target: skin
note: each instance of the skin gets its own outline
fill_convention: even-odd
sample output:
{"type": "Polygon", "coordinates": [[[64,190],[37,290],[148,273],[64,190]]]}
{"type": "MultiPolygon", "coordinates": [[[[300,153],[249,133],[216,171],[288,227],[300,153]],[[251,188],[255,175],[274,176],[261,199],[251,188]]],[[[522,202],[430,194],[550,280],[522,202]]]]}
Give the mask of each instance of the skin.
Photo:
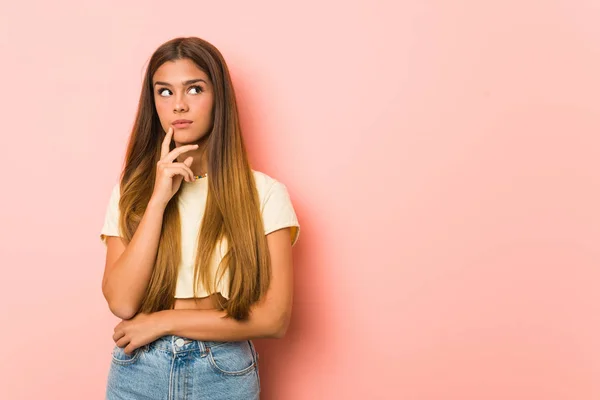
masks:
{"type": "MultiPolygon", "coordinates": [[[[130,354],[136,349],[165,335],[172,334],[199,340],[241,340],[257,338],[280,338],[284,336],[289,323],[292,305],[292,251],[290,239],[290,228],[284,228],[266,235],[271,259],[272,275],[270,288],[264,298],[252,307],[252,312],[248,321],[240,322],[230,318],[224,319],[225,312],[214,309],[214,297],[220,294],[194,299],[176,299],[174,309],[150,313],[140,313],[128,320],[123,320],[114,327],[113,341],[120,347],[124,347],[125,353],[130,354]]],[[[195,175],[203,175],[206,171],[207,161],[205,156],[207,139],[212,125],[211,115],[214,103],[214,91],[208,75],[188,59],[165,63],[158,69],[153,77],[153,86],[154,100],[161,125],[166,132],[176,119],[186,119],[194,121],[189,127],[181,129],[174,127],[173,139],[177,147],[198,143],[199,149],[187,151],[178,157],[177,161],[182,162],[189,157],[193,157],[191,168],[195,175]],[[184,84],[184,81],[203,79],[203,81],[184,84]]]]}
{"type": "Polygon", "coordinates": [[[164,63],[158,68],[153,77],[152,82],[153,86],[154,102],[161,125],[166,133],[171,126],[174,128],[173,139],[176,147],[192,144],[199,144],[198,150],[188,151],[178,157],[176,161],[181,162],[190,156],[194,159],[191,168],[195,175],[202,175],[206,172],[207,161],[205,154],[207,141],[212,125],[212,112],[214,105],[214,95],[213,86],[207,74],[188,59],[182,59],[164,63]],[[189,128],[176,128],[172,123],[179,119],[185,119],[193,121],[189,128]],[[186,81],[197,81],[185,84],[186,81]]]}

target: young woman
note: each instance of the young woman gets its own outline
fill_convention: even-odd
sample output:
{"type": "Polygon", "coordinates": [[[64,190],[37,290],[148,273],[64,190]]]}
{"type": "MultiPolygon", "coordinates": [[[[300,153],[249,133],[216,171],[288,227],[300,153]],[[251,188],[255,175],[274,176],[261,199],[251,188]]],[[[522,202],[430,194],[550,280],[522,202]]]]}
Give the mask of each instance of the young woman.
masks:
{"type": "Polygon", "coordinates": [[[102,289],[111,312],[122,320],[114,329],[114,346],[106,393],[106,399],[258,399],[260,388],[257,353],[252,338],[282,338],[289,324],[292,301],[292,247],[298,238],[299,224],[285,185],[273,178],[250,167],[240,127],[234,90],[226,64],[221,54],[213,45],[199,38],[188,37],[170,40],[159,47],[151,57],[144,79],[137,114],[127,148],[125,164],[118,183],[113,187],[100,237],[108,247],[102,289]]]}

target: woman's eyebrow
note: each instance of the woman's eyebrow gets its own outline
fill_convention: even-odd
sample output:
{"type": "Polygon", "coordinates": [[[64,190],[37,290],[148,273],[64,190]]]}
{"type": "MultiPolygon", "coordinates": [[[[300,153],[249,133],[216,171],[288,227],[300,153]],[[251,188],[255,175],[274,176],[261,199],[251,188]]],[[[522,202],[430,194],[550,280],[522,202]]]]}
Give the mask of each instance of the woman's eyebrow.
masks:
{"type": "MultiPolygon", "coordinates": [[[[201,79],[191,79],[193,80],[189,80],[182,82],[182,84],[183,86],[191,84],[197,82],[204,82],[206,85],[207,83],[205,80],[201,79]]],[[[154,83],[154,87],[155,86],[159,84],[167,86],[173,86],[167,82],[157,81],[154,83]]]]}

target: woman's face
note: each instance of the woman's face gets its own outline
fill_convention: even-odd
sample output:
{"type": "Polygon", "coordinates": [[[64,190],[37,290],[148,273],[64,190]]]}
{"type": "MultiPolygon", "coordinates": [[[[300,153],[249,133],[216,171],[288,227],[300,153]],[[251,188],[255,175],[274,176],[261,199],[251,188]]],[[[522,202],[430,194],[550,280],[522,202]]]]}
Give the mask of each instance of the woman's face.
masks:
{"type": "Polygon", "coordinates": [[[161,125],[166,133],[172,125],[174,129],[173,138],[177,146],[196,143],[206,136],[212,127],[213,88],[207,74],[199,68],[189,59],[180,59],[173,61],[166,62],[160,66],[154,74],[152,82],[155,105],[161,125]],[[186,120],[192,123],[177,125],[176,120],[186,120]]]}

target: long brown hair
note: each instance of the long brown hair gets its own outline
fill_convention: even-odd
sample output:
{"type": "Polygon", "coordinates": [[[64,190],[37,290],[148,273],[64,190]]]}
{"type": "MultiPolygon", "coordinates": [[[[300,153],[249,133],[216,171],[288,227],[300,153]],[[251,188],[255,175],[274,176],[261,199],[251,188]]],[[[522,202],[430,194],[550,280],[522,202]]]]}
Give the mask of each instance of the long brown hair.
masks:
{"type": "MultiPolygon", "coordinates": [[[[151,56],[145,75],[134,125],[129,140],[120,184],[121,194],[119,205],[121,218],[119,223],[125,240],[129,243],[145,211],[153,191],[157,164],[160,157],[160,147],[166,133],[160,124],[153,97],[152,78],[157,69],[165,62],[188,58],[209,76],[214,89],[213,124],[207,140],[206,154],[208,158],[208,190],[206,206],[200,230],[194,268],[194,297],[198,297],[196,283],[200,281],[210,294],[215,291],[216,281],[229,268],[229,298],[225,303],[216,305],[217,309],[226,309],[228,317],[243,320],[248,318],[251,305],[259,300],[266,292],[270,281],[270,259],[259,204],[258,194],[242,136],[234,90],[227,66],[219,50],[206,41],[196,37],[179,37],[162,44],[151,56]],[[214,251],[223,239],[228,247],[215,276],[211,276],[208,266],[214,251]]],[[[173,308],[178,269],[181,259],[181,227],[177,201],[181,191],[177,191],[165,209],[156,260],[139,312],[148,313],[173,308]]]]}

